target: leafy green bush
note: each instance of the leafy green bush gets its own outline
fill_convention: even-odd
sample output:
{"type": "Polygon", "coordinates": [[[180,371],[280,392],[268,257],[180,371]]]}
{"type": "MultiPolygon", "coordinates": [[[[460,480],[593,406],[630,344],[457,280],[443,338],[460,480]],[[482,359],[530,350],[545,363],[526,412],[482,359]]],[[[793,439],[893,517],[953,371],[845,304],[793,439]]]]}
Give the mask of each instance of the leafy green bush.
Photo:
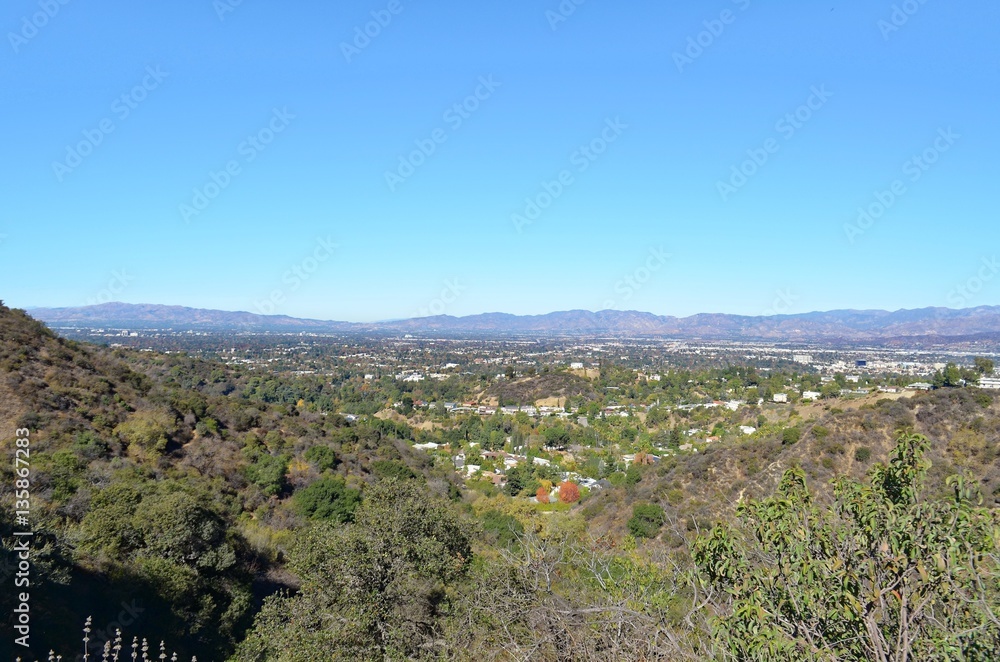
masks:
{"type": "Polygon", "coordinates": [[[517,518],[496,510],[490,510],[483,513],[483,530],[487,539],[494,544],[503,547],[508,547],[517,542],[519,536],[524,534],[524,527],[517,518]]]}
{"type": "Polygon", "coordinates": [[[654,504],[638,504],[633,507],[633,513],[627,524],[630,533],[636,537],[653,538],[657,535],[665,520],[665,512],[661,506],[654,504]]]}
{"type": "Polygon", "coordinates": [[[862,447],[857,448],[854,454],[854,458],[857,462],[864,463],[868,461],[871,456],[871,452],[870,448],[862,446],[862,447]]]}
{"type": "Polygon", "coordinates": [[[395,460],[378,460],[371,463],[371,469],[373,473],[381,479],[393,479],[404,480],[416,478],[416,474],[405,463],[395,460]]]}
{"type": "Polygon", "coordinates": [[[304,455],[305,459],[316,467],[318,471],[322,472],[330,469],[334,469],[340,462],[335,453],[332,449],[326,446],[317,445],[309,448],[304,455]]]}
{"type": "Polygon", "coordinates": [[[625,473],[624,480],[625,485],[629,486],[633,486],[639,483],[642,479],[642,474],[639,468],[633,464],[628,469],[625,473]]]}
{"type": "Polygon", "coordinates": [[[265,452],[258,455],[254,461],[246,469],[247,480],[259,486],[266,495],[271,496],[278,495],[284,492],[287,486],[286,475],[290,458],[286,455],[274,456],[265,452]]]}
{"type": "Polygon", "coordinates": [[[454,596],[472,561],[472,547],[466,522],[447,504],[414,481],[383,480],[376,483],[356,513],[354,523],[343,526],[318,525],[300,533],[291,554],[292,569],[301,579],[301,590],[294,595],[274,595],[266,600],[253,628],[232,659],[240,661],[285,660],[289,661],[415,659],[428,656],[426,651],[437,646],[442,623],[448,617],[450,596],[454,596]]]}
{"type": "Polygon", "coordinates": [[[294,500],[296,508],[303,516],[319,520],[329,520],[342,523],[352,521],[356,509],[361,501],[360,492],[347,487],[345,481],[339,478],[323,478],[295,493],[294,500]]]}
{"type": "Polygon", "coordinates": [[[782,431],[782,445],[791,445],[797,443],[801,437],[801,430],[796,427],[792,427],[786,428],[782,431]]]}
{"type": "Polygon", "coordinates": [[[835,483],[835,507],[814,503],[801,469],[787,470],[774,497],[739,505],[737,525],[720,525],[695,542],[694,557],[703,579],[714,588],[714,642],[727,658],[750,661],[845,660],[995,660],[1000,646],[997,588],[1000,577],[996,512],[976,505],[981,499],[974,483],[956,475],[947,481],[954,495],[931,502],[920,498],[921,485],[930,465],[923,457],[929,445],[922,435],[901,435],[890,462],[872,467],[866,484],[844,476],[835,483]]]}

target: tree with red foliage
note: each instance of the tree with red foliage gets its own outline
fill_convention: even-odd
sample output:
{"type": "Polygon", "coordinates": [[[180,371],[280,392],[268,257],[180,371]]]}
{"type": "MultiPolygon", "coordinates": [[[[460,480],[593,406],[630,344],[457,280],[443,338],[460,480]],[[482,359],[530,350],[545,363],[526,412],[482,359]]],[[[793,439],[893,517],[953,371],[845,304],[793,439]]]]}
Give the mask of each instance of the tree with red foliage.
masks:
{"type": "Polygon", "coordinates": [[[550,502],[548,490],[544,486],[540,486],[536,493],[536,497],[539,503],[546,503],[546,504],[550,502]]]}
{"type": "Polygon", "coordinates": [[[578,502],[581,496],[579,488],[576,483],[569,481],[565,481],[559,485],[559,500],[566,504],[578,502]]]}

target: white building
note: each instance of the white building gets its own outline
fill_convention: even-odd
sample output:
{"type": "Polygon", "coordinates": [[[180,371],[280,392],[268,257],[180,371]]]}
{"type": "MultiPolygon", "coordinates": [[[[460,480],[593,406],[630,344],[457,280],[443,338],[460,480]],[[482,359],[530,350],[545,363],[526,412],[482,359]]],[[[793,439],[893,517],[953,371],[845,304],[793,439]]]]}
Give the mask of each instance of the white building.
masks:
{"type": "Polygon", "coordinates": [[[821,396],[821,392],[811,391],[803,391],[802,396],[803,399],[814,400],[818,400],[821,396]]]}
{"type": "Polygon", "coordinates": [[[978,387],[985,389],[1000,389],[1000,378],[991,378],[983,377],[979,379],[978,387]]]}
{"type": "Polygon", "coordinates": [[[788,395],[785,393],[774,393],[773,396],[773,402],[778,403],[788,403],[788,395]]]}

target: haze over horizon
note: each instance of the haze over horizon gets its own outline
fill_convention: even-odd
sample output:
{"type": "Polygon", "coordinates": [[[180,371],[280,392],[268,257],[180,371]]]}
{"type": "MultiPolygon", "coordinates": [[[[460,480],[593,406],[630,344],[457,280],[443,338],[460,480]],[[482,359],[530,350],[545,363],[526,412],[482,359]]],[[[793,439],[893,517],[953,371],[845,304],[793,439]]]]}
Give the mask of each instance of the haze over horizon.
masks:
{"type": "MultiPolygon", "coordinates": [[[[542,317],[555,314],[580,312],[596,314],[610,312],[646,314],[681,319],[703,315],[741,316],[737,313],[707,310],[689,315],[673,315],[669,313],[657,313],[636,309],[555,309],[539,313],[529,313],[521,315],[502,310],[485,309],[480,311],[457,315],[442,312],[442,316],[460,319],[470,317],[494,315],[513,315],[519,317],[542,317]]],[[[144,302],[135,304],[119,301],[110,301],[105,303],[80,306],[25,307],[30,315],[32,311],[83,310],[99,308],[125,306],[168,308],[181,308],[196,311],[231,313],[248,313],[258,315],[268,315],[251,310],[232,310],[194,307],[183,304],[164,304],[144,302]]],[[[786,313],[767,311],[761,315],[749,315],[753,317],[763,317],[798,316],[847,312],[881,312],[896,313],[922,310],[935,307],[922,307],[914,309],[910,308],[884,309],[851,309],[809,310],[786,313]]],[[[271,313],[271,315],[289,317],[296,319],[336,322],[345,322],[355,324],[384,323],[416,319],[421,317],[407,317],[358,320],[350,320],[327,317],[310,318],[280,313],[271,313]]],[[[1000,306],[981,305],[961,308],[937,307],[958,312],[970,311],[978,309],[992,309],[1000,306]]]]}
{"type": "Polygon", "coordinates": [[[7,152],[0,173],[8,187],[0,227],[0,298],[17,307],[62,307],[117,300],[350,322],[501,311],[519,315],[608,308],[682,317],[704,312],[753,315],[846,309],[959,308],[999,304],[994,194],[1000,133],[1000,46],[993,37],[1000,13],[996,3],[914,3],[915,12],[898,14],[893,1],[777,6],[750,0],[725,0],[706,6],[548,2],[530,6],[372,1],[350,6],[307,1],[295,7],[208,0],[188,5],[61,4],[39,27],[37,0],[16,0],[0,10],[7,40],[0,80],[9,98],[7,152]]]}

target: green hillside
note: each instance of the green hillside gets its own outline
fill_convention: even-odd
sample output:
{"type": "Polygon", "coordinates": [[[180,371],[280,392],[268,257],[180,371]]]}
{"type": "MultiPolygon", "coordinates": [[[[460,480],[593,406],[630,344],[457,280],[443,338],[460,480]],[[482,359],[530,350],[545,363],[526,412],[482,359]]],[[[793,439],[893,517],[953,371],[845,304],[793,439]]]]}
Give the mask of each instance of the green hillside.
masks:
{"type": "MultiPolygon", "coordinates": [[[[988,659],[1000,641],[997,559],[1000,536],[1000,400],[982,389],[946,389],[841,411],[833,407],[771,423],[762,435],[634,463],[611,477],[609,486],[555,504],[526,499],[551,476],[524,473],[525,496],[460,479],[452,467],[413,447],[414,441],[464,445],[514,435],[547,443],[566,430],[516,418],[438,420],[426,430],[409,425],[403,416],[346,419],[326,407],[332,397],[320,378],[287,379],[186,356],[97,347],[60,339],[22,312],[0,306],[0,533],[10,553],[18,428],[31,431],[31,529],[35,532],[31,602],[33,650],[75,654],[88,615],[92,651],[113,637],[116,627],[157,644],[163,640],[184,659],[291,660],[335,659],[538,660],[988,659]]],[[[581,378],[541,375],[518,383],[504,398],[586,397],[592,387],[581,378]]],[[[12,615],[16,597],[6,589],[0,593],[4,615],[12,615]]]]}

